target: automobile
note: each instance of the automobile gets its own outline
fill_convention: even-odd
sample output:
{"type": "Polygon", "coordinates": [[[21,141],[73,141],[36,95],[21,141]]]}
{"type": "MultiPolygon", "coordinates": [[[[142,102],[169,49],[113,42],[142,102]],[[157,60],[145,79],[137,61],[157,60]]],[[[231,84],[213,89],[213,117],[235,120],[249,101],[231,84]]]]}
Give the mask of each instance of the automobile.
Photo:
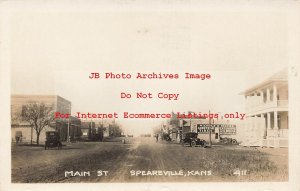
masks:
{"type": "Polygon", "coordinates": [[[22,131],[16,131],[15,136],[16,143],[22,142],[22,131]]]}
{"type": "Polygon", "coordinates": [[[62,149],[62,142],[60,140],[60,136],[58,132],[54,131],[47,131],[46,134],[45,149],[45,150],[51,148],[56,148],[56,146],[58,150],[62,149]]]}
{"type": "Polygon", "coordinates": [[[172,141],[171,136],[170,138],[170,134],[166,133],[162,133],[161,138],[161,139],[169,142],[172,141]]]}
{"type": "Polygon", "coordinates": [[[185,137],[182,141],[183,145],[189,144],[192,147],[198,146],[205,147],[206,145],[206,141],[202,139],[198,138],[198,133],[192,132],[188,132],[190,133],[187,133],[186,132],[185,137]]]}
{"type": "Polygon", "coordinates": [[[232,138],[226,137],[220,137],[220,143],[223,144],[238,144],[237,140],[232,138]]]}

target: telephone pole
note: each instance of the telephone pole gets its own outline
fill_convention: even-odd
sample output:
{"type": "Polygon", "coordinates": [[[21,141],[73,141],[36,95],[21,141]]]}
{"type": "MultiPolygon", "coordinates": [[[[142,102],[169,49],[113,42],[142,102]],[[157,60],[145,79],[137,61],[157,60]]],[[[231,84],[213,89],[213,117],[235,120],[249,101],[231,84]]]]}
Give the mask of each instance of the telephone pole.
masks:
{"type": "MultiPolygon", "coordinates": [[[[71,115],[68,119],[67,130],[67,142],[70,142],[70,119],[71,115]]],[[[71,104],[70,102],[69,109],[69,114],[71,114],[71,104]]]]}

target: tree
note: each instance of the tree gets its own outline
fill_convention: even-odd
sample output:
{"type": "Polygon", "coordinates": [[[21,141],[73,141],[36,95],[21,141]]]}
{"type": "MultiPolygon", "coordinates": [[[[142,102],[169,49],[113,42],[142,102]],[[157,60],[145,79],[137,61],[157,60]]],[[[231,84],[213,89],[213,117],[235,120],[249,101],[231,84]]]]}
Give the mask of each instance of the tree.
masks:
{"type": "Polygon", "coordinates": [[[112,137],[120,137],[122,134],[122,130],[120,126],[118,124],[114,123],[112,124],[110,124],[109,127],[109,135],[112,137]]]}
{"type": "Polygon", "coordinates": [[[28,104],[23,106],[22,116],[23,120],[27,121],[36,132],[37,137],[36,138],[37,145],[39,145],[39,137],[41,132],[44,128],[45,127],[50,124],[50,122],[54,120],[53,109],[52,107],[47,106],[43,103],[30,103],[28,104]]]}

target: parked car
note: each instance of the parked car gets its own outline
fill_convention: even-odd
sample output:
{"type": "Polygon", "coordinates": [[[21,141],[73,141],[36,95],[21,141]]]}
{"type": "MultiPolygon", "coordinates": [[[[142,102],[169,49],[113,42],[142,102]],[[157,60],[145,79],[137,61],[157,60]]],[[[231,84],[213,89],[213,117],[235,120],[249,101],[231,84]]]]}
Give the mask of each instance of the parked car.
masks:
{"type": "Polygon", "coordinates": [[[192,147],[198,146],[205,147],[206,145],[206,141],[202,139],[198,138],[198,133],[192,132],[187,133],[185,134],[185,138],[182,141],[183,145],[188,144],[192,147]]]}
{"type": "Polygon", "coordinates": [[[22,131],[16,131],[15,136],[16,143],[22,142],[22,131]]]}
{"type": "Polygon", "coordinates": [[[170,134],[166,133],[162,133],[161,138],[161,139],[169,142],[172,141],[171,136],[170,138],[170,134]]]}
{"type": "Polygon", "coordinates": [[[47,131],[46,134],[45,149],[45,150],[51,148],[56,148],[56,146],[58,150],[62,149],[62,142],[61,144],[59,133],[55,131],[47,131]]]}
{"type": "Polygon", "coordinates": [[[237,144],[238,143],[236,139],[226,137],[222,138],[224,137],[220,137],[220,143],[223,144],[237,144]]]}

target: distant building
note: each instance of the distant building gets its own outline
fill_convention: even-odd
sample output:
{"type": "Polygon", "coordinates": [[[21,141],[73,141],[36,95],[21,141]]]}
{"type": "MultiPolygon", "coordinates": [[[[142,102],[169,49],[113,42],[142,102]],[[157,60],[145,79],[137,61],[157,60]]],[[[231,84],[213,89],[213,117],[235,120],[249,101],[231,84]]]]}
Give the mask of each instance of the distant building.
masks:
{"type": "Polygon", "coordinates": [[[244,140],[242,144],[245,146],[275,147],[287,147],[288,145],[288,86],[288,72],[286,68],[267,79],[261,83],[248,89],[242,93],[245,97],[246,101],[246,115],[247,117],[245,127],[246,127],[245,136],[244,140]]]}
{"type": "MultiPolygon", "coordinates": [[[[30,124],[22,119],[22,114],[24,109],[26,105],[33,102],[38,103],[43,103],[47,106],[52,107],[54,112],[67,113],[71,113],[71,102],[59,96],[55,95],[11,95],[11,135],[12,141],[16,141],[16,134],[22,135],[22,142],[31,142],[31,138],[34,143],[36,140],[36,134],[35,130],[31,128],[30,124]]],[[[58,119],[49,125],[44,128],[40,135],[40,143],[43,143],[45,140],[45,131],[58,131],[60,134],[60,136],[63,141],[67,140],[68,123],[69,124],[70,136],[71,140],[79,137],[81,132],[80,131],[80,120],[75,117],[70,117],[70,120],[66,119],[58,119]]]]}
{"type": "Polygon", "coordinates": [[[81,130],[82,134],[81,135],[81,140],[88,141],[104,141],[105,138],[112,136],[120,136],[120,132],[119,134],[114,131],[117,128],[119,128],[119,126],[115,124],[115,122],[111,120],[85,120],[81,121],[81,130]]]}
{"type": "Polygon", "coordinates": [[[107,120],[103,120],[103,121],[99,123],[100,127],[104,128],[103,129],[103,137],[109,137],[109,124],[110,124],[107,120]]]}
{"type": "Polygon", "coordinates": [[[95,129],[95,122],[89,121],[81,121],[81,130],[82,134],[81,136],[81,140],[87,141],[92,140],[93,136],[92,136],[95,129]]]}
{"type": "MultiPolygon", "coordinates": [[[[75,141],[79,140],[80,137],[82,133],[81,130],[81,120],[76,117],[70,116],[70,124],[69,122],[70,130],[70,141],[75,141]]],[[[66,135],[64,140],[66,140],[67,133],[68,132],[64,131],[64,135],[65,133],[66,135]]],[[[62,129],[57,125],[56,125],[56,129],[62,129]]],[[[66,121],[65,125],[68,126],[68,122],[66,121]]],[[[67,128],[63,128],[66,129],[67,131],[67,128]]]]}

